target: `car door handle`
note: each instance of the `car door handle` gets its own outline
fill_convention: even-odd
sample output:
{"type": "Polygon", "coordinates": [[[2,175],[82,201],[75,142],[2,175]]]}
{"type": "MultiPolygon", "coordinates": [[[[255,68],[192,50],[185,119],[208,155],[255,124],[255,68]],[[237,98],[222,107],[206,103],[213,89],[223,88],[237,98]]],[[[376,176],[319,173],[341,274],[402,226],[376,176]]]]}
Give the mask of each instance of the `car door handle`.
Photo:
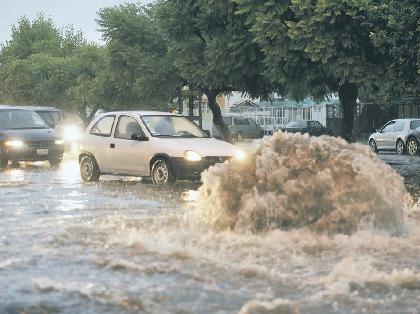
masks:
{"type": "Polygon", "coordinates": [[[114,149],[115,148],[115,144],[113,143],[111,143],[110,146],[111,149],[114,149]]]}

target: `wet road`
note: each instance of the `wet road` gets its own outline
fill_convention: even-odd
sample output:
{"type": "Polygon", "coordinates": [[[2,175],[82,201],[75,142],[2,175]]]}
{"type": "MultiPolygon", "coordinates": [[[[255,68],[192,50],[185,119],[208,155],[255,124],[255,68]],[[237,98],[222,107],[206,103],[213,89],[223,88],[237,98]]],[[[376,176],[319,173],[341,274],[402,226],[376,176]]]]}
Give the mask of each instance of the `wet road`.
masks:
{"type": "MultiPolygon", "coordinates": [[[[223,232],[216,233],[190,224],[186,218],[192,206],[198,184],[180,183],[173,187],[158,187],[129,178],[122,179],[106,178],[98,184],[83,184],[79,178],[77,162],[66,160],[57,171],[44,164],[29,165],[20,169],[9,169],[0,174],[0,231],[0,313],[238,313],[261,313],[254,309],[282,308],[286,314],[299,310],[303,313],[418,313],[420,306],[420,232],[416,222],[412,222],[407,235],[398,238],[363,230],[351,236],[316,236],[308,231],[298,230],[288,232],[274,231],[258,235],[223,232]]],[[[406,185],[413,194],[418,195],[420,180],[420,159],[381,153],[380,157],[405,177],[406,185]]]]}

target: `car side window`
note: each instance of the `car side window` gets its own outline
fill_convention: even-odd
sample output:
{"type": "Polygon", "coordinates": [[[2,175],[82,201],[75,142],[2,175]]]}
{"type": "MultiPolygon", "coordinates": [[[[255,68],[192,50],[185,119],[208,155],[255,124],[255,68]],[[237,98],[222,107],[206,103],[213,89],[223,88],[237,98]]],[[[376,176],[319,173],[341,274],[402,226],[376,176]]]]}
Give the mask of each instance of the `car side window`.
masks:
{"type": "Polygon", "coordinates": [[[99,136],[109,137],[111,134],[115,119],[115,116],[106,116],[102,118],[91,128],[90,134],[94,135],[99,136]]]}
{"type": "Polygon", "coordinates": [[[390,122],[382,128],[381,133],[383,133],[392,132],[394,124],[395,124],[395,121],[392,121],[390,122]]]}
{"type": "Polygon", "coordinates": [[[420,120],[414,120],[410,122],[410,128],[411,130],[415,130],[416,128],[420,127],[420,120]]]}
{"type": "Polygon", "coordinates": [[[224,124],[227,125],[232,125],[232,118],[230,117],[224,117],[223,120],[224,124]]]}
{"type": "Polygon", "coordinates": [[[398,120],[400,121],[396,121],[393,128],[393,132],[403,131],[405,125],[405,121],[403,120],[398,120]]]}
{"type": "Polygon", "coordinates": [[[247,119],[239,118],[235,118],[234,121],[235,121],[235,125],[249,125],[249,123],[247,119]]]}
{"type": "Polygon", "coordinates": [[[133,118],[128,116],[120,116],[117,124],[114,137],[116,138],[125,139],[131,139],[132,135],[135,134],[139,134],[144,135],[144,133],[136,119],[133,118]]]}

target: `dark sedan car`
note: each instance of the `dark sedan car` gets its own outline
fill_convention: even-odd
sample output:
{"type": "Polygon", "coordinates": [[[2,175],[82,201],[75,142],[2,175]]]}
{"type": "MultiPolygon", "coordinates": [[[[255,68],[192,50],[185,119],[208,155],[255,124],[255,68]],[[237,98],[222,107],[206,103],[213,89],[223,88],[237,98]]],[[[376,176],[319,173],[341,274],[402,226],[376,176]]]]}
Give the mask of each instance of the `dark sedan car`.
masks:
{"type": "Polygon", "coordinates": [[[6,167],[9,161],[15,162],[24,161],[49,161],[51,165],[56,166],[62,162],[64,148],[63,145],[63,140],[58,138],[54,130],[50,129],[41,117],[33,111],[29,110],[12,107],[0,107],[0,168],[6,167]]]}
{"type": "Polygon", "coordinates": [[[297,121],[292,121],[287,124],[286,127],[282,129],[284,131],[294,133],[298,132],[301,133],[307,133],[312,136],[329,135],[333,135],[333,131],[325,127],[320,123],[317,121],[312,121],[314,120],[308,121],[299,120],[297,121]]]}

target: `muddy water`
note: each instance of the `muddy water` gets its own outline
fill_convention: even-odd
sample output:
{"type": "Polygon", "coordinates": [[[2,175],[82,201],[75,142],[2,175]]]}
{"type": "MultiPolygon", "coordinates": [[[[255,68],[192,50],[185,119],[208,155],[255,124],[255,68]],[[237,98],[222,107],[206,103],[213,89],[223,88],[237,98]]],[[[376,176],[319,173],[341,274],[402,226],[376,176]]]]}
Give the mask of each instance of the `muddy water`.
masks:
{"type": "Polygon", "coordinates": [[[79,178],[77,164],[67,160],[56,172],[41,164],[0,172],[0,313],[266,313],[270,310],[277,313],[418,313],[420,308],[420,229],[416,219],[416,207],[410,209],[410,214],[405,223],[406,233],[396,238],[380,230],[360,228],[350,235],[335,233],[327,235],[307,228],[285,230],[273,229],[256,232],[209,228],[206,224],[193,224],[186,214],[196,209],[197,185],[183,184],[168,188],[159,188],[130,179],[118,180],[108,178],[97,184],[82,184],[79,178]]]}

